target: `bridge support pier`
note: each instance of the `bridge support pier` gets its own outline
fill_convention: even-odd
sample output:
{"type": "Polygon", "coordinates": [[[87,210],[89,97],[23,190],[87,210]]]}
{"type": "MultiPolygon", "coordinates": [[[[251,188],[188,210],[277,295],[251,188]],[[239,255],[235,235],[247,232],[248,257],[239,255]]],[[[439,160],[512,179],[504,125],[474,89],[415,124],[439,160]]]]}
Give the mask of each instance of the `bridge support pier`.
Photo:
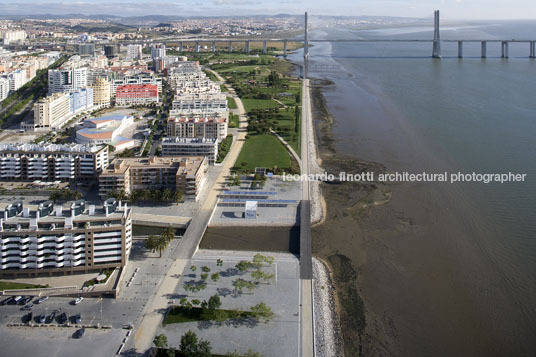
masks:
{"type": "Polygon", "coordinates": [[[267,41],[263,41],[263,53],[266,54],[267,52],[267,41]]]}
{"type": "Polygon", "coordinates": [[[505,41],[504,41],[502,42],[501,43],[501,57],[504,58],[508,58],[509,56],[508,52],[509,42],[505,41]]]}
{"type": "Polygon", "coordinates": [[[248,53],[250,52],[250,41],[248,40],[249,41],[245,41],[245,52],[248,53]]]}
{"type": "Polygon", "coordinates": [[[529,58],[536,58],[536,41],[531,41],[530,44],[530,51],[529,58]]]}
{"type": "Polygon", "coordinates": [[[283,54],[285,58],[287,55],[287,41],[286,38],[283,42],[283,54]]]}
{"type": "Polygon", "coordinates": [[[179,52],[183,52],[183,43],[181,40],[179,43],[179,50],[178,48],[179,52]]]}
{"type": "Polygon", "coordinates": [[[463,41],[458,41],[458,58],[463,58],[463,41]]]}
{"type": "Polygon", "coordinates": [[[230,53],[233,51],[232,45],[232,41],[229,41],[228,50],[230,53]]]}
{"type": "Polygon", "coordinates": [[[440,42],[439,21],[439,10],[435,10],[434,13],[434,33],[433,52],[432,57],[435,58],[441,58],[441,46],[440,42]]]}
{"type": "Polygon", "coordinates": [[[216,48],[215,41],[212,41],[211,46],[211,51],[214,52],[216,51],[216,48]]]}
{"type": "Polygon", "coordinates": [[[196,41],[195,44],[195,51],[196,53],[199,52],[200,48],[199,50],[199,41],[196,41]]]}
{"type": "Polygon", "coordinates": [[[481,44],[481,58],[486,58],[487,56],[487,43],[486,41],[482,41],[481,44]]]}

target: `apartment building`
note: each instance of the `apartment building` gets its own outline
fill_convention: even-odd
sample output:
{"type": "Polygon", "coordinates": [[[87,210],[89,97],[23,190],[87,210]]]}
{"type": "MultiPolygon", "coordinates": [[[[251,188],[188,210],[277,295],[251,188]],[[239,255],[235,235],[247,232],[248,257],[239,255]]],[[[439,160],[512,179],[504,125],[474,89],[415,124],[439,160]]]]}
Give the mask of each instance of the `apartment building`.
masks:
{"type": "Polygon", "coordinates": [[[111,94],[111,86],[109,80],[101,77],[96,79],[94,83],[91,87],[93,90],[93,104],[96,106],[110,106],[111,94]]]}
{"type": "Polygon", "coordinates": [[[68,273],[78,272],[85,273],[97,270],[121,267],[126,265],[132,244],[132,209],[113,199],[108,199],[100,206],[88,205],[82,200],[64,204],[54,204],[51,200],[32,205],[26,205],[21,202],[6,203],[0,201],[0,276],[43,273],[50,274],[59,272],[68,273]]]}
{"type": "Polygon", "coordinates": [[[217,159],[218,153],[218,140],[215,138],[190,138],[168,137],[163,139],[161,143],[162,149],[162,156],[203,156],[207,157],[209,164],[213,165],[217,159]]]}
{"type": "Polygon", "coordinates": [[[26,70],[20,69],[19,69],[9,73],[7,77],[9,81],[9,88],[10,92],[16,91],[17,90],[21,87],[28,82],[28,79],[26,70]]]}
{"type": "Polygon", "coordinates": [[[200,192],[205,181],[205,176],[208,166],[208,159],[204,157],[153,157],[147,158],[117,158],[112,162],[108,168],[103,171],[99,177],[99,195],[104,198],[108,196],[111,192],[118,192],[122,190],[128,194],[134,190],[145,189],[164,189],[168,188],[181,192],[186,196],[192,198],[197,199],[200,192]]]}
{"type": "Polygon", "coordinates": [[[119,86],[130,85],[136,85],[149,84],[156,85],[160,94],[162,91],[162,78],[156,77],[152,71],[148,72],[141,72],[134,74],[130,74],[122,76],[111,81],[111,96],[115,98],[117,89],[119,86]]]}
{"type": "Polygon", "coordinates": [[[14,30],[0,29],[0,37],[3,41],[4,46],[14,42],[24,41],[25,40],[27,35],[25,31],[23,30],[14,30]]]}
{"type": "Polygon", "coordinates": [[[162,58],[166,57],[166,46],[163,44],[154,44],[151,49],[151,57],[154,61],[157,58],[162,58]]]}
{"type": "Polygon", "coordinates": [[[127,58],[130,59],[137,60],[135,59],[140,59],[143,57],[143,53],[142,52],[143,46],[138,44],[134,44],[132,45],[128,45],[127,48],[127,58]]]}
{"type": "Polygon", "coordinates": [[[86,110],[93,107],[94,103],[93,101],[94,93],[92,88],[82,88],[82,89],[69,93],[70,103],[70,112],[75,113],[86,110]]]}
{"type": "Polygon", "coordinates": [[[48,71],[48,94],[70,92],[75,91],[79,89],[87,87],[88,69],[85,67],[81,67],[77,68],[73,66],[59,69],[52,69],[48,71]]]}
{"type": "Polygon", "coordinates": [[[10,92],[9,79],[5,77],[0,77],[0,102],[7,98],[10,92]]]}
{"type": "Polygon", "coordinates": [[[171,137],[192,138],[216,138],[218,142],[221,142],[227,135],[228,122],[226,118],[220,117],[169,117],[167,125],[167,136],[171,137]]]}
{"type": "Polygon", "coordinates": [[[214,109],[227,109],[227,100],[226,95],[222,93],[214,94],[195,93],[193,94],[187,94],[179,96],[175,96],[172,106],[172,110],[178,110],[201,109],[205,110],[214,109]]]}
{"type": "Polygon", "coordinates": [[[50,144],[12,144],[0,143],[0,180],[11,181],[71,181],[92,180],[96,179],[102,170],[108,166],[108,149],[106,145],[95,146],[75,144],[66,145],[50,144]]]}
{"type": "Polygon", "coordinates": [[[133,85],[125,85],[117,87],[116,92],[116,105],[119,106],[144,105],[148,105],[159,101],[158,88],[155,84],[135,84],[133,85]]]}
{"type": "Polygon", "coordinates": [[[71,114],[70,105],[70,95],[67,93],[55,93],[47,97],[40,99],[34,106],[34,128],[56,128],[61,126],[71,114]]]}

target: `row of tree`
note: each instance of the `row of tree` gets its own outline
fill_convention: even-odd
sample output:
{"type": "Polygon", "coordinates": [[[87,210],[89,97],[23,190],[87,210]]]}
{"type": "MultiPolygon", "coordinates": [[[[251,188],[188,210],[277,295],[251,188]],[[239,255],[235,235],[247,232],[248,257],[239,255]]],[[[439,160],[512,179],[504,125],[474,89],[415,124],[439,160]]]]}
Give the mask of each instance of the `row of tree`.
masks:
{"type": "Polygon", "coordinates": [[[173,190],[169,188],[164,189],[151,189],[133,190],[129,195],[123,190],[109,193],[109,196],[117,199],[123,201],[128,201],[134,203],[140,201],[158,201],[173,202],[177,203],[182,202],[183,198],[182,192],[173,190]]]}

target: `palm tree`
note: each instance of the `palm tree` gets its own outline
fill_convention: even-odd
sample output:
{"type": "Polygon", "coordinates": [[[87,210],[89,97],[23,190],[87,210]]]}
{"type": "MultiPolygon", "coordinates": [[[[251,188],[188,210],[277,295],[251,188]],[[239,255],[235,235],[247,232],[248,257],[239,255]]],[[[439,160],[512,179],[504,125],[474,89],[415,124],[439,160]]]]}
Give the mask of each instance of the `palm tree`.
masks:
{"type": "Polygon", "coordinates": [[[163,256],[162,255],[162,250],[165,250],[169,242],[168,242],[166,238],[161,235],[161,236],[157,238],[156,243],[156,249],[160,250],[159,251],[159,257],[163,256]]]}
{"type": "Polygon", "coordinates": [[[167,188],[162,191],[162,200],[165,201],[170,201],[173,197],[173,191],[171,189],[167,188]]]}
{"type": "Polygon", "coordinates": [[[175,231],[171,226],[167,228],[161,233],[162,240],[163,239],[168,243],[174,239],[175,237],[175,231]]]}

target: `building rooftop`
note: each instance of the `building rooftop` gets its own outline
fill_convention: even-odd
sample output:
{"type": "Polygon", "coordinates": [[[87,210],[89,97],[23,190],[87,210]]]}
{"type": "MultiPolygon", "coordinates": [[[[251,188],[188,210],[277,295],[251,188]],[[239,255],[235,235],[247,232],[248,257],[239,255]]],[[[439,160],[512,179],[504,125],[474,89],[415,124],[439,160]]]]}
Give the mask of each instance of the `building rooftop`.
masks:
{"type": "Polygon", "coordinates": [[[97,145],[75,144],[57,144],[43,143],[39,144],[7,143],[0,143],[0,151],[27,152],[53,152],[76,153],[94,153],[99,151],[104,148],[104,145],[97,145]]]}
{"type": "Polygon", "coordinates": [[[178,170],[177,174],[185,173],[188,174],[193,174],[197,172],[206,158],[202,157],[159,157],[153,156],[148,158],[116,158],[109,167],[102,172],[101,176],[113,176],[119,174],[123,174],[131,168],[149,168],[153,169],[160,168],[177,168],[178,170]]]}
{"type": "Polygon", "coordinates": [[[224,123],[228,120],[227,119],[223,117],[170,117],[169,116],[168,121],[172,121],[178,123],[208,123],[213,122],[220,123],[224,123]]]}

